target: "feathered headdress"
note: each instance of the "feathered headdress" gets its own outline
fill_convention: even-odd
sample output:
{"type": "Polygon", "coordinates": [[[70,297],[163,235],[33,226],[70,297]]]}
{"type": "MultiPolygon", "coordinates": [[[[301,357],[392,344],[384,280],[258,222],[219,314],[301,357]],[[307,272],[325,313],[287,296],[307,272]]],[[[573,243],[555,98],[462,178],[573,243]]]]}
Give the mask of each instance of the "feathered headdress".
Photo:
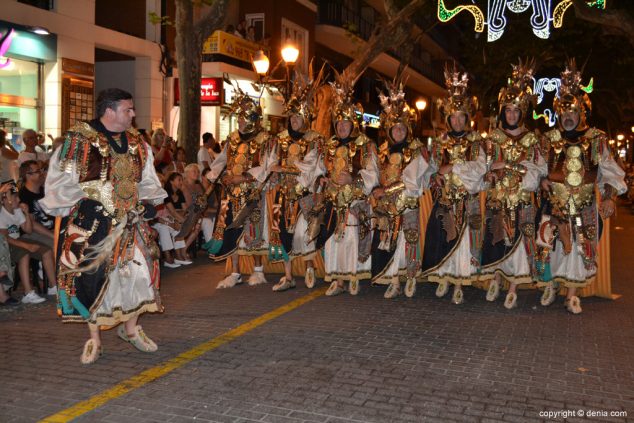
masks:
{"type": "MultiPolygon", "coordinates": [[[[566,64],[566,68],[561,74],[561,83],[559,91],[559,96],[554,99],[554,105],[555,111],[560,118],[564,112],[578,112],[580,121],[576,129],[581,130],[587,129],[587,119],[592,109],[592,104],[588,94],[592,93],[593,89],[593,78],[591,78],[589,84],[585,86],[581,84],[582,79],[581,72],[577,70],[574,57],[566,64]]],[[[561,118],[557,120],[561,123],[561,118]]]]}
{"type": "Polygon", "coordinates": [[[306,126],[308,126],[315,116],[314,103],[314,96],[322,81],[325,65],[321,68],[316,76],[313,72],[313,65],[311,60],[308,76],[300,71],[296,69],[291,91],[286,99],[285,97],[285,114],[289,115],[299,115],[303,117],[306,126]]]}
{"type": "Polygon", "coordinates": [[[397,124],[403,124],[408,129],[407,138],[411,137],[416,120],[416,112],[409,106],[405,100],[403,75],[404,67],[400,66],[392,83],[383,79],[386,93],[379,89],[379,97],[381,106],[383,110],[380,115],[380,120],[381,126],[385,129],[390,142],[394,143],[391,132],[391,128],[397,124]]]}
{"type": "Polygon", "coordinates": [[[360,122],[362,121],[363,109],[360,103],[354,103],[354,87],[360,75],[354,78],[346,72],[340,73],[333,69],[335,73],[335,81],[330,83],[333,89],[334,95],[334,103],[332,111],[332,119],[334,128],[336,133],[336,121],[348,120],[353,123],[352,137],[358,136],[360,131],[360,122]]]}
{"type": "Polygon", "coordinates": [[[504,110],[505,106],[513,105],[519,108],[522,112],[522,119],[526,116],[529,104],[536,105],[536,96],[532,93],[533,77],[535,69],[535,59],[528,59],[524,62],[520,59],[518,65],[512,64],[512,76],[508,78],[506,86],[500,89],[498,97],[499,111],[501,114],[504,110]]]}
{"type": "Polygon", "coordinates": [[[445,66],[444,74],[445,78],[445,83],[448,94],[447,98],[439,99],[437,104],[438,108],[443,114],[446,121],[452,113],[460,112],[465,113],[469,118],[473,116],[478,106],[478,102],[475,96],[471,97],[467,95],[469,80],[467,73],[460,73],[454,62],[453,69],[450,69],[448,65],[445,66]]]}
{"type": "Polygon", "coordinates": [[[230,113],[243,118],[248,122],[242,133],[247,134],[252,133],[256,128],[256,123],[262,118],[262,109],[259,103],[259,101],[254,99],[242,90],[237,82],[230,79],[226,73],[223,77],[224,82],[232,86],[234,90],[234,98],[230,106],[230,113]]]}

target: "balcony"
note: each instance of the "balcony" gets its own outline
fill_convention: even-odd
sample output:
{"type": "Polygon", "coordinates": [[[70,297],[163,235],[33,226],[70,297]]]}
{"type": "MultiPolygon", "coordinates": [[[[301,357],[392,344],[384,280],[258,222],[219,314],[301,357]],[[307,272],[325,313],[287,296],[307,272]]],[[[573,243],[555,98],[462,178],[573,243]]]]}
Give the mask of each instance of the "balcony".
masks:
{"type": "MultiPolygon", "coordinates": [[[[366,18],[356,9],[350,8],[338,0],[319,0],[319,8],[318,23],[324,25],[329,25],[342,28],[352,33],[366,41],[368,40],[377,24],[376,13],[374,13],[375,18],[372,22],[366,18]]],[[[417,44],[412,47],[411,54],[406,63],[410,68],[442,87],[444,83],[442,68],[433,64],[426,62],[423,58],[426,54],[421,45],[417,44]]],[[[388,54],[400,61],[405,61],[405,49],[400,48],[388,50],[388,54]]],[[[368,10],[372,7],[367,6],[368,10]]]]}
{"type": "Polygon", "coordinates": [[[265,54],[270,55],[268,49],[257,43],[251,42],[247,40],[229,33],[217,30],[203,44],[203,50],[202,52],[203,62],[221,62],[226,63],[246,69],[252,70],[251,59],[258,50],[264,50],[265,54]]]}

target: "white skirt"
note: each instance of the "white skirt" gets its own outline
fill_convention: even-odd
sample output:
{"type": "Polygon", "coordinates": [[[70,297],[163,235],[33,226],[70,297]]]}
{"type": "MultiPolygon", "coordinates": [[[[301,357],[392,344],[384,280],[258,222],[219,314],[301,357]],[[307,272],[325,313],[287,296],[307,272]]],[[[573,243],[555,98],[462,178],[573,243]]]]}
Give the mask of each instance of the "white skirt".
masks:
{"type": "MultiPolygon", "coordinates": [[[[363,263],[358,262],[358,246],[359,242],[358,229],[358,218],[351,213],[348,213],[347,223],[342,237],[335,233],[326,242],[324,248],[324,263],[325,275],[324,280],[328,282],[337,279],[345,281],[367,279],[371,278],[371,256],[363,263]]],[[[367,236],[372,236],[370,232],[367,236]]]]}

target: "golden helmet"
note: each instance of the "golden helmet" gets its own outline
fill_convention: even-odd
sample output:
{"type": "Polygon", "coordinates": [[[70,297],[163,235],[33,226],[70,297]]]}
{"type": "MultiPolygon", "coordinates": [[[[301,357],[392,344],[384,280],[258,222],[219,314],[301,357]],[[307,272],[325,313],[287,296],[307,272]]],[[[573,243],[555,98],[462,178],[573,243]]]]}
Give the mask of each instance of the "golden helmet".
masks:
{"type": "Polygon", "coordinates": [[[231,81],[226,74],[223,77],[224,81],[233,87],[235,95],[230,106],[230,113],[235,115],[236,117],[245,119],[247,123],[245,127],[241,132],[245,134],[249,134],[255,131],[259,122],[262,117],[262,109],[259,103],[259,100],[253,98],[243,91],[236,82],[231,81]]]}
{"type": "Polygon", "coordinates": [[[338,121],[348,121],[352,122],[353,126],[350,137],[359,137],[361,130],[361,124],[363,117],[363,108],[361,104],[353,101],[354,87],[357,79],[349,77],[345,72],[340,74],[336,72],[335,82],[330,83],[333,89],[334,95],[334,103],[332,111],[332,118],[333,128],[336,135],[336,125],[338,121]]]}
{"type": "Polygon", "coordinates": [[[437,107],[443,115],[448,127],[449,125],[449,117],[453,114],[459,112],[466,114],[467,118],[467,122],[473,117],[478,106],[478,102],[475,96],[472,97],[467,95],[469,80],[467,73],[460,73],[454,63],[452,70],[446,64],[444,73],[445,79],[445,83],[448,94],[448,97],[437,100],[437,107]]]}
{"type": "Polygon", "coordinates": [[[565,69],[561,74],[561,84],[559,90],[559,94],[553,101],[555,111],[558,117],[558,122],[561,130],[561,116],[566,112],[573,112],[579,114],[579,123],[575,130],[581,131],[588,128],[587,119],[592,109],[592,104],[588,94],[593,91],[593,78],[591,78],[589,83],[586,87],[581,84],[581,72],[577,70],[575,59],[571,59],[566,65],[565,69]]]}
{"type": "Polygon", "coordinates": [[[527,59],[525,63],[520,59],[518,65],[512,64],[512,73],[507,81],[507,85],[500,89],[498,97],[499,113],[502,114],[506,106],[513,105],[520,109],[522,114],[520,122],[526,118],[529,104],[536,105],[536,96],[532,93],[533,77],[535,66],[535,59],[527,59]]]}
{"type": "Polygon", "coordinates": [[[404,83],[402,80],[402,69],[400,69],[392,82],[383,81],[386,89],[387,93],[379,92],[380,103],[383,110],[380,115],[380,123],[386,132],[388,139],[391,144],[396,143],[392,137],[391,130],[396,124],[403,124],[407,129],[407,140],[413,136],[413,131],[416,121],[416,111],[411,108],[405,100],[405,94],[403,90],[404,83]]]}
{"type": "Polygon", "coordinates": [[[302,117],[304,121],[304,129],[310,128],[310,122],[315,118],[314,101],[315,94],[321,83],[324,70],[323,66],[317,75],[313,77],[312,66],[312,62],[310,63],[308,76],[300,71],[296,69],[290,93],[285,99],[285,106],[284,111],[287,116],[298,115],[302,117]]]}

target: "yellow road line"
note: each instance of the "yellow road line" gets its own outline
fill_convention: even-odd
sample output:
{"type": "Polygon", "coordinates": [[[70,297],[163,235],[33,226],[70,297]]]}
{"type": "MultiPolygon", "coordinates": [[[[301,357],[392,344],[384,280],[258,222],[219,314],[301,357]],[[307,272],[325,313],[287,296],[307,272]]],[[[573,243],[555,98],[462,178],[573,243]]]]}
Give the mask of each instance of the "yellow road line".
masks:
{"type": "Polygon", "coordinates": [[[45,418],[40,422],[66,422],[79,417],[133,390],[143,386],[183,366],[204,354],[217,348],[282,315],[283,315],[320,296],[325,292],[326,288],[321,288],[307,295],[290,302],[268,313],[262,315],[221,335],[194,347],[165,362],[131,377],[112,387],[84,401],[78,403],[71,407],[45,418]]]}

